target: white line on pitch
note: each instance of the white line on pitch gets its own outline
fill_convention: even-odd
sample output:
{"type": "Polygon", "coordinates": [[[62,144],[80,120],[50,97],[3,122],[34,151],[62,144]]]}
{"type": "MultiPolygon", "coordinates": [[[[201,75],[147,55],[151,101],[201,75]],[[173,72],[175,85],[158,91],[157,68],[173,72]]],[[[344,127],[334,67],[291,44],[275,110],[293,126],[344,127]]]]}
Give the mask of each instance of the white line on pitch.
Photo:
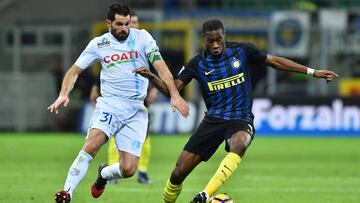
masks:
{"type": "MultiPolygon", "coordinates": [[[[227,193],[228,192],[309,192],[313,193],[316,192],[331,193],[335,192],[340,193],[360,193],[360,189],[350,188],[226,188],[227,193]]],[[[117,188],[116,191],[129,192],[135,192],[158,191],[162,191],[162,189],[147,188],[117,188]]],[[[183,191],[189,192],[193,192],[194,190],[195,189],[188,188],[184,188],[183,191]]]]}

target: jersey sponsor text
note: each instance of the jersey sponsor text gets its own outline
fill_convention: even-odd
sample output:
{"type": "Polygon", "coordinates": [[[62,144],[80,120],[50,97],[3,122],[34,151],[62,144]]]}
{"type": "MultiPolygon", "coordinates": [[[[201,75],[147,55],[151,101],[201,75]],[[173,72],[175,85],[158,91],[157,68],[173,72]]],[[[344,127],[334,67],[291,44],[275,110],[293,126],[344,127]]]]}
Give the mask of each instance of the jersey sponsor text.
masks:
{"type": "Polygon", "coordinates": [[[210,91],[215,91],[224,89],[232,87],[240,84],[244,82],[245,81],[244,77],[244,73],[241,73],[230,77],[219,80],[214,81],[210,82],[208,82],[208,86],[210,91]]]}

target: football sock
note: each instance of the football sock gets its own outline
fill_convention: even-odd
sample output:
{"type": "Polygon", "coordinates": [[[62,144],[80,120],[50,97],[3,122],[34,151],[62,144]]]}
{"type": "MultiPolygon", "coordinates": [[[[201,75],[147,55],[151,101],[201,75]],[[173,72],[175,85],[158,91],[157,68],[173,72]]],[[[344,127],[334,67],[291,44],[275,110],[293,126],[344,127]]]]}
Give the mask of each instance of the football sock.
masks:
{"type": "Polygon", "coordinates": [[[115,141],[114,137],[112,137],[109,139],[108,146],[108,164],[111,165],[116,163],[119,162],[119,152],[115,145],[115,141]]]}
{"type": "Polygon", "coordinates": [[[120,164],[118,163],[114,163],[116,164],[113,164],[102,169],[101,172],[101,176],[105,179],[117,179],[122,178],[121,172],[120,169],[120,164]]]}
{"type": "Polygon", "coordinates": [[[139,161],[138,170],[142,172],[147,172],[148,168],[149,160],[150,160],[151,148],[150,136],[147,136],[143,145],[142,150],[139,161]]]}
{"type": "Polygon", "coordinates": [[[89,166],[90,161],[94,158],[93,157],[84,151],[80,151],[78,155],[73,162],[69,170],[66,181],[65,182],[64,189],[66,192],[67,190],[71,197],[73,192],[75,190],[77,186],[85,176],[89,166]]]}
{"type": "Polygon", "coordinates": [[[241,157],[235,153],[229,152],[226,156],[222,161],[220,164],[219,168],[217,170],[214,175],[208,183],[204,190],[210,196],[212,196],[228,179],[237,168],[239,165],[241,161],[241,157]]]}
{"type": "Polygon", "coordinates": [[[174,203],[176,200],[182,189],[182,184],[178,185],[175,185],[170,182],[170,180],[168,180],[165,188],[163,194],[163,202],[166,203],[174,203]]]}

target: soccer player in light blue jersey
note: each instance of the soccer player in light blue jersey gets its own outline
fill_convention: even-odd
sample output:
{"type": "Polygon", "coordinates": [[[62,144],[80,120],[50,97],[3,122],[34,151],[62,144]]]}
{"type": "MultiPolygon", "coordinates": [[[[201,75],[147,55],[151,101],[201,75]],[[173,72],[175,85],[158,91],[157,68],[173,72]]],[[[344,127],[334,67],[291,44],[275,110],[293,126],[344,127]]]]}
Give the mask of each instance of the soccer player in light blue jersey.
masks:
{"type": "Polygon", "coordinates": [[[58,109],[62,104],[65,108],[69,102],[68,96],[81,72],[92,65],[96,61],[100,61],[102,68],[100,75],[101,96],[97,100],[96,107],[91,119],[85,143],[69,169],[68,175],[63,188],[55,194],[55,202],[64,203],[70,202],[74,191],[86,174],[89,164],[101,147],[110,137],[114,136],[116,145],[121,154],[121,161],[112,165],[103,164],[99,166],[97,179],[91,188],[92,197],[97,198],[103,193],[107,180],[117,178],[127,178],[133,176],[137,168],[139,158],[146,135],[148,124],[148,113],[144,103],[147,93],[149,80],[133,73],[135,69],[141,67],[149,67],[148,61],[152,64],[166,85],[171,97],[171,106],[173,111],[178,110],[183,116],[187,116],[189,112],[188,105],[178,92],[171,74],[161,55],[154,39],[147,31],[130,28],[130,9],[122,3],[115,3],[110,6],[106,22],[109,32],[90,41],[75,63],[67,72],[63,80],[62,88],[57,99],[47,108],[51,112],[58,113],[58,109]]]}
{"type": "MultiPolygon", "coordinates": [[[[148,128],[147,136],[143,145],[138,165],[138,177],[137,179],[139,183],[144,184],[152,184],[152,180],[148,177],[148,167],[150,162],[151,150],[151,141],[149,132],[148,128]]],[[[108,142],[108,164],[111,165],[115,163],[119,162],[119,151],[115,144],[115,140],[113,136],[108,142]]],[[[156,99],[158,90],[154,86],[150,85],[147,96],[145,99],[144,103],[147,108],[149,112],[149,124],[150,122],[151,114],[150,110],[150,106],[154,101],[156,99]]],[[[100,96],[99,92],[99,88],[98,84],[94,84],[91,90],[90,97],[89,97],[91,104],[95,106],[97,98],[100,96]]],[[[131,11],[130,16],[131,17],[130,22],[130,27],[138,29],[140,24],[138,15],[133,11],[131,11]]],[[[118,179],[112,179],[107,182],[115,185],[118,181],[118,179]]]]}

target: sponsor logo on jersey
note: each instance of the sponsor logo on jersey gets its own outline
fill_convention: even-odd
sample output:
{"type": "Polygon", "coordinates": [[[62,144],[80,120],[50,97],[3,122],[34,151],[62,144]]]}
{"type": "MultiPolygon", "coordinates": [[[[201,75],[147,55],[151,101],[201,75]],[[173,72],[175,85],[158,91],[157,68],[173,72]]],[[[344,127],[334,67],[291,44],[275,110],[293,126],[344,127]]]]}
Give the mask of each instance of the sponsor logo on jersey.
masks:
{"type": "Polygon", "coordinates": [[[107,68],[110,68],[116,65],[117,64],[135,62],[136,59],[139,58],[139,53],[136,51],[128,51],[130,52],[117,53],[110,56],[105,56],[103,60],[105,62],[103,63],[109,64],[105,67],[107,68]]]}
{"type": "Polygon", "coordinates": [[[205,71],[205,74],[206,76],[210,74],[214,71],[216,70],[214,68],[213,70],[207,71],[205,71]]]}
{"type": "Polygon", "coordinates": [[[208,86],[210,91],[215,91],[224,89],[232,87],[240,84],[244,82],[245,81],[244,77],[244,73],[241,73],[230,77],[219,80],[214,81],[210,82],[208,82],[208,86]]]}
{"type": "Polygon", "coordinates": [[[179,72],[178,75],[178,76],[185,70],[185,66],[182,66],[182,67],[179,72]]]}
{"type": "Polygon", "coordinates": [[[231,64],[234,69],[236,69],[240,67],[241,65],[241,61],[238,59],[234,58],[234,59],[231,64]]]}
{"type": "Polygon", "coordinates": [[[97,48],[102,48],[111,46],[110,45],[110,43],[109,38],[108,40],[105,36],[104,38],[102,38],[101,42],[98,42],[97,44],[97,48]]]}

